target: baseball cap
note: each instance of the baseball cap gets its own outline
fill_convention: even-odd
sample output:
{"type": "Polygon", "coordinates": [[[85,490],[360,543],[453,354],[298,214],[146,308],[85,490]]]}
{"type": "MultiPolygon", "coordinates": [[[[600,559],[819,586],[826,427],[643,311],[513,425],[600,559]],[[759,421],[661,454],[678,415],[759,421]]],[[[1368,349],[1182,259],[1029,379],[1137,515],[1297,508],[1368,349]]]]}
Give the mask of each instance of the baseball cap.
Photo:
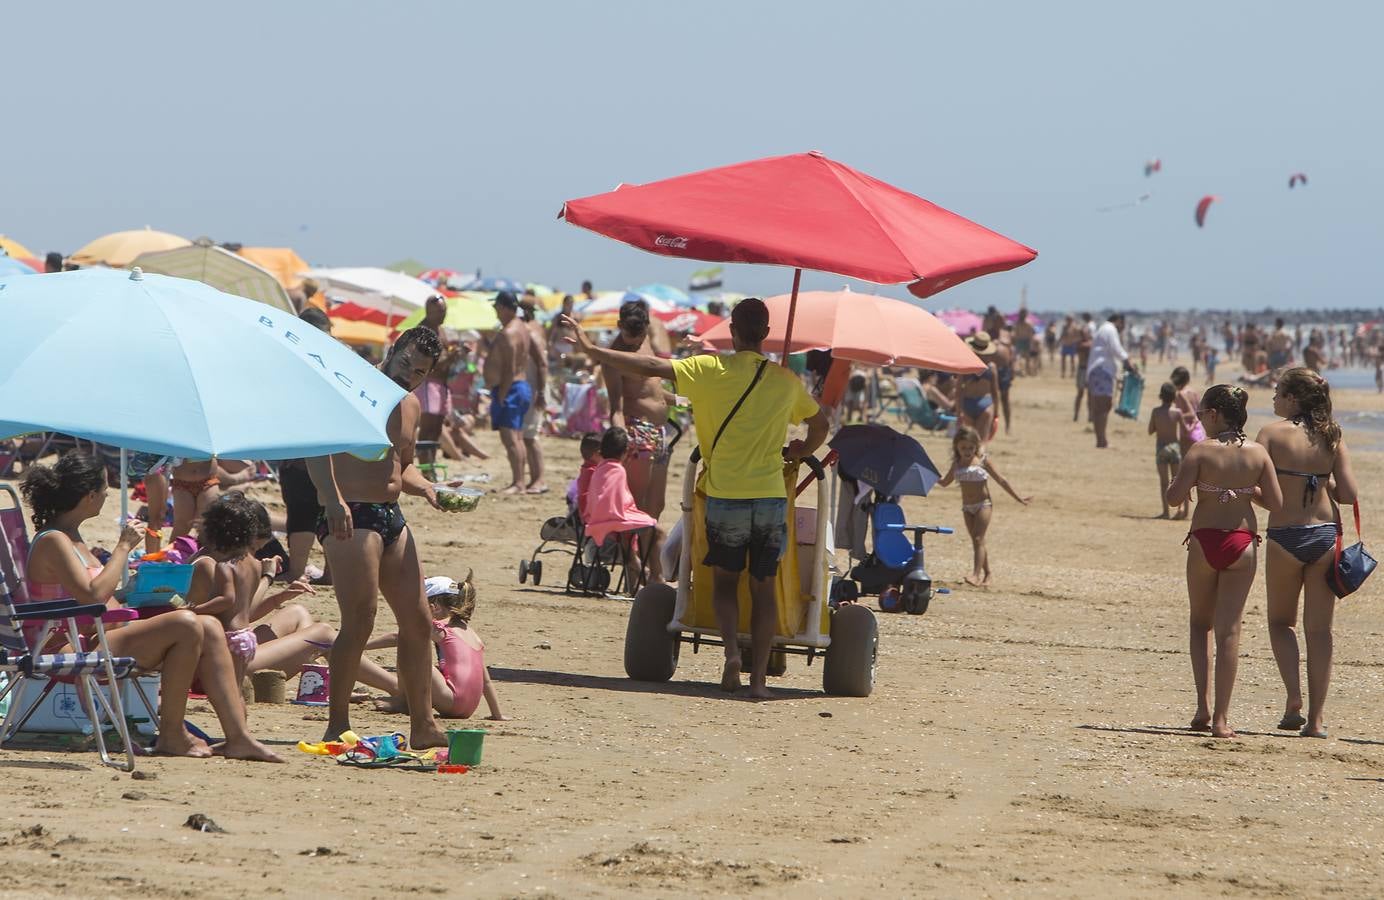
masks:
{"type": "Polygon", "coordinates": [[[460,593],[459,585],[453,578],[446,576],[434,576],[424,579],[425,597],[430,598],[449,595],[456,595],[460,593]]]}
{"type": "Polygon", "coordinates": [[[500,291],[493,300],[494,305],[498,307],[505,307],[511,309],[518,309],[518,300],[513,293],[509,291],[500,291]]]}

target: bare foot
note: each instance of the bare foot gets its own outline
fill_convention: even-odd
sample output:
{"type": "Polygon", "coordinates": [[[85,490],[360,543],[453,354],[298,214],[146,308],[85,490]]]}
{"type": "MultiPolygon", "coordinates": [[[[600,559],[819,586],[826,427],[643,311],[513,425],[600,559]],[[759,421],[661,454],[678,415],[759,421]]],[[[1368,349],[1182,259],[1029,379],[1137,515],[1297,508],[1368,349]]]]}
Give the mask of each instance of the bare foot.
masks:
{"type": "Polygon", "coordinates": [[[449,742],[447,735],[437,724],[435,720],[430,719],[426,725],[421,726],[415,725],[410,729],[409,746],[411,750],[422,750],[432,748],[447,747],[449,742]]]}
{"type": "Polygon", "coordinates": [[[1176,514],[1172,519],[1180,521],[1188,519],[1188,513],[1187,509],[1183,509],[1176,514]]]}
{"type": "Polygon", "coordinates": [[[749,699],[754,700],[766,700],[773,699],[773,695],[766,686],[751,686],[748,692],[749,699]]]}
{"type": "Polygon", "coordinates": [[[517,495],[523,492],[522,488],[516,484],[511,484],[498,492],[498,493],[505,496],[512,496],[517,495]]]}
{"type": "Polygon", "coordinates": [[[740,658],[726,659],[721,684],[721,689],[726,692],[733,693],[739,690],[741,686],[740,676],[741,662],[740,658]]]}
{"type": "Polygon", "coordinates": [[[236,759],[276,763],[281,763],[285,761],[267,747],[252,738],[246,737],[234,741],[228,740],[220,744],[214,749],[215,753],[229,759],[236,759]]]}
{"type": "Polygon", "coordinates": [[[1212,723],[1210,727],[1210,731],[1213,737],[1220,738],[1234,738],[1237,736],[1235,731],[1226,723],[1212,723]]]}
{"type": "Polygon", "coordinates": [[[339,725],[331,723],[327,725],[322,741],[327,742],[336,742],[341,740],[341,735],[345,732],[353,730],[349,722],[346,722],[339,725]]]}
{"type": "Polygon", "coordinates": [[[978,587],[982,585],[982,582],[975,574],[964,576],[963,580],[966,584],[978,587]]]}
{"type": "Polygon", "coordinates": [[[1170,519],[1171,515],[1169,511],[1165,510],[1154,518],[1164,520],[1170,519]]]}
{"type": "Polygon", "coordinates": [[[185,731],[167,736],[161,735],[153,748],[152,753],[156,755],[203,758],[212,756],[212,750],[205,742],[185,731]]]}
{"type": "Polygon", "coordinates": [[[375,706],[376,711],[388,713],[407,713],[408,709],[406,701],[401,697],[391,697],[389,698],[376,701],[375,706]]]}
{"type": "Polygon", "coordinates": [[[1188,726],[1190,730],[1198,732],[1210,732],[1210,717],[1199,715],[1192,720],[1188,726]]]}

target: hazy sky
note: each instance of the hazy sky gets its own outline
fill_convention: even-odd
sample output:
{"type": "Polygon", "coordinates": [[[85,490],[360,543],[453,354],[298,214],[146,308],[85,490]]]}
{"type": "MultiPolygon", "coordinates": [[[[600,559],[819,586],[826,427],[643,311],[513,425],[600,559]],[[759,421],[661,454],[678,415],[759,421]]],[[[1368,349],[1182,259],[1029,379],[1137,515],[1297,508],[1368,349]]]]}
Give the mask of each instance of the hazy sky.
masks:
{"type": "MultiPolygon", "coordinates": [[[[657,280],[682,285],[696,265],[645,253],[555,220],[563,200],[726,163],[815,148],[1040,250],[1030,266],[963,285],[928,301],[928,307],[1014,305],[1024,284],[1034,308],[1380,304],[1384,125],[1379,110],[1384,7],[1378,4],[963,2],[424,2],[365,3],[313,1],[16,3],[4,11],[5,49],[0,61],[9,106],[0,149],[0,230],[39,251],[72,251],[98,234],[147,225],[188,236],[293,247],[316,265],[372,265],[412,256],[425,263],[574,287],[585,277],[608,289],[657,280]],[[1193,224],[1193,205],[1207,192],[1221,196],[1203,230],[1193,224]],[[1153,197],[1135,209],[1096,212],[1147,192],[1153,197]],[[1164,171],[1145,180],[1141,165],[1157,155],[1164,171]],[[1295,170],[1310,175],[1307,188],[1286,189],[1295,170]]],[[[727,288],[772,295],[790,287],[784,269],[740,267],[728,273],[727,288]]],[[[835,287],[839,276],[810,275],[806,286],[835,287]]]]}

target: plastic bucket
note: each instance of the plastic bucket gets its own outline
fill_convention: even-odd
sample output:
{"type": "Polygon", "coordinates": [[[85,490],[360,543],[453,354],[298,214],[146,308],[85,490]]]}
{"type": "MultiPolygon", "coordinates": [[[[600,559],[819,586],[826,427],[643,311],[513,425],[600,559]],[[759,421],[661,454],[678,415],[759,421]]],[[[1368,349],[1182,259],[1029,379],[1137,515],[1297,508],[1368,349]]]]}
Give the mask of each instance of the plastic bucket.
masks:
{"type": "Polygon", "coordinates": [[[481,764],[483,740],[487,732],[482,729],[448,729],[448,765],[460,765],[475,766],[481,764]]]}

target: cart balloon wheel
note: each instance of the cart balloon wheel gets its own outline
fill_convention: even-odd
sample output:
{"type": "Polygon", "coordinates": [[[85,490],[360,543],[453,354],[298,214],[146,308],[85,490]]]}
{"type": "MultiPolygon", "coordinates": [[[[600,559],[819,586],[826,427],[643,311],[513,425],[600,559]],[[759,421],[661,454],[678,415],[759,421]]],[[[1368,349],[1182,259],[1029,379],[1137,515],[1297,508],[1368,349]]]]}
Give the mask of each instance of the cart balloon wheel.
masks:
{"type": "Polygon", "coordinates": [[[524,584],[527,582],[530,572],[530,564],[528,560],[521,560],[519,567],[519,572],[518,576],[520,584],[524,584]]]}
{"type": "Polygon", "coordinates": [[[529,566],[529,575],[532,581],[532,584],[536,586],[540,585],[543,571],[543,564],[541,560],[535,560],[529,566]]]}

